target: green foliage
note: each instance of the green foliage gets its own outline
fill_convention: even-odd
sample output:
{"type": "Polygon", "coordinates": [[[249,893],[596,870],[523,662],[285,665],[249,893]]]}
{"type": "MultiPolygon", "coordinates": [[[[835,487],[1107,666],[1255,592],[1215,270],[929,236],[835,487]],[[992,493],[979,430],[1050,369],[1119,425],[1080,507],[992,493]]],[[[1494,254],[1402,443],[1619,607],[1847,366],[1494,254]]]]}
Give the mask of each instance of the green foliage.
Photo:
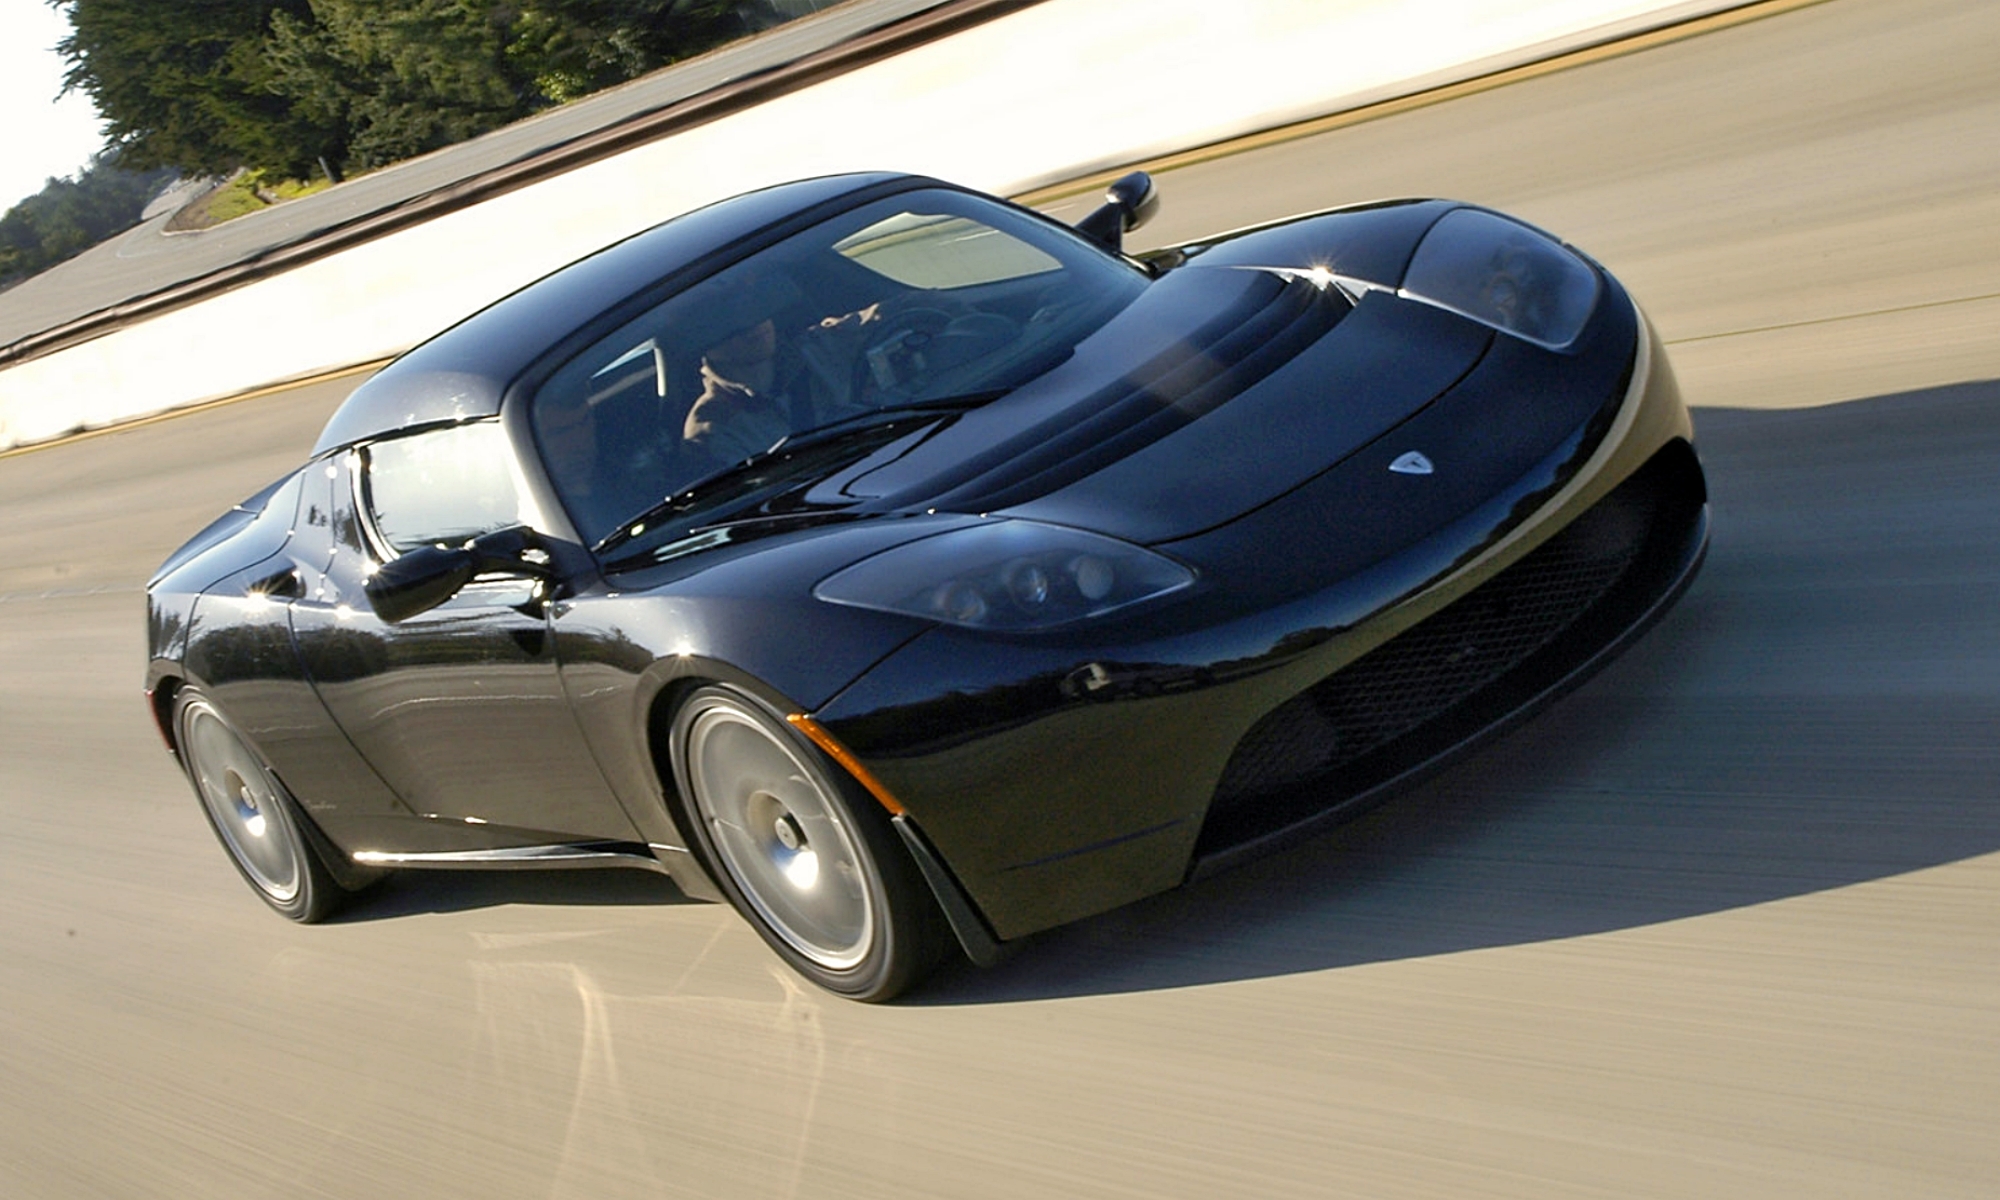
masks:
{"type": "Polygon", "coordinates": [[[295,199],[321,191],[331,186],[331,181],[322,177],[314,180],[287,179],[259,184],[262,190],[275,202],[295,199]]]}
{"type": "Polygon", "coordinates": [[[283,12],[274,13],[265,57],[275,67],[272,88],[310,121],[346,131],[343,167],[364,169],[441,147],[506,123],[527,111],[519,85],[503,70],[504,27],[494,19],[493,6],[477,0],[314,0],[310,18],[303,21],[283,12]]]}
{"type": "Polygon", "coordinates": [[[323,177],[308,181],[292,179],[274,179],[260,171],[244,171],[190,202],[174,214],[168,225],[169,230],[182,232],[205,229],[266,208],[279,203],[323,190],[332,185],[323,177]]]}
{"type": "Polygon", "coordinates": [[[89,94],[105,117],[112,142],[132,165],[173,164],[191,172],[223,174],[244,165],[287,177],[308,178],[323,159],[341,172],[378,166],[477,135],[546,107],[640,75],[780,18],[771,0],[174,0],[47,0],[67,13],[73,32],[59,47],[71,63],[66,84],[89,94]]]}
{"type": "Polygon", "coordinates": [[[137,222],[146,203],[174,179],[174,170],[132,171],[119,168],[110,154],[101,154],[73,179],[50,179],[41,192],[20,202],[0,217],[0,287],[51,267],[137,222]]]}
{"type": "Polygon", "coordinates": [[[256,187],[253,176],[244,174],[219,187],[198,202],[200,206],[197,227],[206,227],[258,211],[269,206],[256,187]]]}
{"type": "Polygon", "coordinates": [[[273,69],[262,49],[272,15],[279,12],[310,20],[311,5],[303,0],[49,0],[66,11],[73,32],[57,47],[70,63],[65,86],[88,94],[105,120],[111,145],[121,151],[121,161],[130,167],[175,166],[193,173],[222,174],[247,163],[283,161],[293,145],[319,143],[331,130],[301,126],[285,98],[272,92],[273,69]]]}
{"type": "Polygon", "coordinates": [[[518,6],[504,55],[544,102],[560,103],[633,78],[684,57],[695,55],[751,30],[764,22],[745,14],[741,0],[526,0],[518,6]]]}

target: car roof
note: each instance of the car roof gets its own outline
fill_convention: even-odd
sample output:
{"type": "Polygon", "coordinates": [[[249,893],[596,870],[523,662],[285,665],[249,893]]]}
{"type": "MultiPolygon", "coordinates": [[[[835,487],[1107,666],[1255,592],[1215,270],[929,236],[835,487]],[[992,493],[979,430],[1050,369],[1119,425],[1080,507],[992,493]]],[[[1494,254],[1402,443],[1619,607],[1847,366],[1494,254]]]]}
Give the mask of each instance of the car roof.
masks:
{"type": "Polygon", "coordinates": [[[822,177],[778,185],[726,199],[669,220],[564,267],[507,296],[402,355],[355,390],[329,420],[314,447],[313,456],[396,432],[496,415],[507,387],[527,368],[580,327],[620,301],[637,294],[676,271],[798,217],[819,218],[875,196],[918,186],[945,186],[934,180],[890,173],[868,173],[822,177]]]}

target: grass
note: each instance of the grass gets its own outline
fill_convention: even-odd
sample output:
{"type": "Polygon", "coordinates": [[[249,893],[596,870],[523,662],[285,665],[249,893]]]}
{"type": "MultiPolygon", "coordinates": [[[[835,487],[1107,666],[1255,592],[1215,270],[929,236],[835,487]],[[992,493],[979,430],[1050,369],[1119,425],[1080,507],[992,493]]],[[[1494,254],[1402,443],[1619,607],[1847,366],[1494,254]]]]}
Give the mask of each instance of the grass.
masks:
{"type": "Polygon", "coordinates": [[[270,206],[324,190],[331,185],[324,179],[310,181],[288,180],[269,181],[258,172],[244,172],[212,190],[183,209],[170,220],[169,229],[177,231],[205,229],[270,206]]]}

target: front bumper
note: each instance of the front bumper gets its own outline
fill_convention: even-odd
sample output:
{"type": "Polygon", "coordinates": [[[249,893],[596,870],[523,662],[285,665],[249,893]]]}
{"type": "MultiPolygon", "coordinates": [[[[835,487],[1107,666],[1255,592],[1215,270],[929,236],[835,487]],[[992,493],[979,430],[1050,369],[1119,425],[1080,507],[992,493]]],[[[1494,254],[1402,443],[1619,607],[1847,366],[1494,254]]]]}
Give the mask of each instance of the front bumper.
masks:
{"type": "MultiPolygon", "coordinates": [[[[1695,572],[1706,540],[1706,497],[1687,414],[1650,330],[1626,394],[1594,448],[1562,447],[1509,488],[1393,556],[1312,594],[1245,611],[1221,597],[1133,617],[1083,635],[997,639],[942,627],[913,640],[813,714],[900,799],[996,935],[1006,940],[1116,907],[1310,832],[1375,800],[1494,733],[1590,673],[1663,612],[1695,572]]],[[[1281,545],[1289,530],[1257,528],[1254,514],[1235,535],[1281,545]]]]}

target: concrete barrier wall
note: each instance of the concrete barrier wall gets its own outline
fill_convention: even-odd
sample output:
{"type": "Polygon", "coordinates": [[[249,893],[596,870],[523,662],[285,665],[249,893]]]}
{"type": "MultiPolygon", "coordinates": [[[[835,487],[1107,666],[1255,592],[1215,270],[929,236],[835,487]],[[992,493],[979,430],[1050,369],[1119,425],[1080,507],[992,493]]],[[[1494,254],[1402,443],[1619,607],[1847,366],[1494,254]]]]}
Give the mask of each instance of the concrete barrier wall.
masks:
{"type": "Polygon", "coordinates": [[[1048,0],[1040,5],[764,104],[0,373],[0,449],[393,355],[515,288],[604,244],[715,199],[786,179],[850,170],[893,169],[927,173],[1005,195],[1152,156],[1427,89],[1741,4],[1742,0],[1210,0],[1048,0]]]}

